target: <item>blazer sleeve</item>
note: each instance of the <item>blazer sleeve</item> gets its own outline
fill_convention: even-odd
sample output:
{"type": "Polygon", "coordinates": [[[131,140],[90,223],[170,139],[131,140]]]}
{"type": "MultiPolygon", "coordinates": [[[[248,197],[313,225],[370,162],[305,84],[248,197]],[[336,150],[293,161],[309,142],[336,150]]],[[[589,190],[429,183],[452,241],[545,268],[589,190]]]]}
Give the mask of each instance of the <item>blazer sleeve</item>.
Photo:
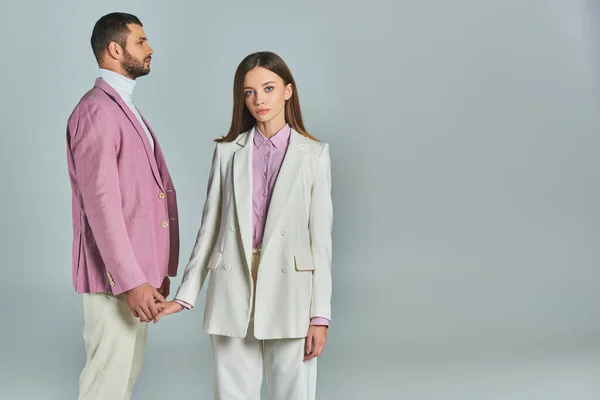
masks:
{"type": "Polygon", "coordinates": [[[319,317],[331,320],[332,269],[332,236],[333,210],[331,194],[331,163],[329,151],[329,145],[324,143],[317,164],[316,171],[311,193],[311,202],[309,216],[309,231],[311,242],[311,247],[315,268],[313,279],[313,294],[310,313],[310,318],[319,317]]]}
{"type": "Polygon", "coordinates": [[[93,99],[80,103],[72,121],[69,131],[70,148],[84,209],[93,235],[107,272],[111,279],[112,293],[116,295],[138,286],[146,282],[146,278],[135,257],[127,231],[121,205],[121,196],[117,163],[117,150],[114,130],[119,128],[110,124],[111,119],[93,99]]]}
{"type": "Polygon", "coordinates": [[[207,195],[202,214],[201,223],[191,255],[183,275],[182,281],[176,293],[175,298],[188,304],[193,307],[202,288],[208,272],[207,265],[211,256],[221,256],[218,254],[212,254],[219,231],[221,216],[222,200],[220,161],[220,146],[217,144],[213,153],[212,165],[208,182],[207,195]]]}

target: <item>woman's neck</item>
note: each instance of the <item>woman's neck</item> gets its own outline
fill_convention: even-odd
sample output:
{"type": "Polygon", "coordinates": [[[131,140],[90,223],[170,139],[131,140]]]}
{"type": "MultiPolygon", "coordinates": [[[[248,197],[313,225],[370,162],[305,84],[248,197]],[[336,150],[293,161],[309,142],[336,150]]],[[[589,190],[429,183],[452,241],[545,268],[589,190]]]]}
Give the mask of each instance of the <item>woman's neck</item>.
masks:
{"type": "Polygon", "coordinates": [[[260,130],[265,137],[269,139],[279,132],[286,124],[285,117],[282,116],[282,118],[274,118],[270,120],[265,122],[257,121],[257,125],[260,130]]]}

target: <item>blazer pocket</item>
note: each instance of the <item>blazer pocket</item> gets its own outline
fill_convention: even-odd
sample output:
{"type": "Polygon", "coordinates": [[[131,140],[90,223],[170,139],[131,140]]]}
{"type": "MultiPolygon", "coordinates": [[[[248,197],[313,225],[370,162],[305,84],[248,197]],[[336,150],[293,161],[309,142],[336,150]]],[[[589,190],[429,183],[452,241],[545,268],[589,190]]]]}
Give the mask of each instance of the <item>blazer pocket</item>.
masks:
{"type": "Polygon", "coordinates": [[[222,258],[222,253],[217,252],[213,252],[210,257],[207,265],[207,269],[211,270],[216,269],[219,265],[222,258]]]}
{"type": "Polygon", "coordinates": [[[315,270],[315,267],[312,256],[308,254],[303,254],[302,253],[294,255],[295,269],[298,271],[310,271],[315,270]]]}

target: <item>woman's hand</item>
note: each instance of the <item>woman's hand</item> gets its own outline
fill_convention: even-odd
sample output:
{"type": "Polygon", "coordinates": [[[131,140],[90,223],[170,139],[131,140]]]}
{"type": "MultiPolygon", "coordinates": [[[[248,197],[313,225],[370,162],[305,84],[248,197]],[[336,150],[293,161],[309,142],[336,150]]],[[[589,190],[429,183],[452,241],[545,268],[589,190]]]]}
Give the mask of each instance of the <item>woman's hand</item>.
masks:
{"type": "Polygon", "coordinates": [[[308,332],[305,343],[305,352],[304,361],[320,356],[324,349],[326,344],[327,338],[327,332],[328,328],[325,326],[311,325],[308,332]]]}
{"type": "Polygon", "coordinates": [[[174,314],[179,312],[183,310],[184,308],[182,305],[174,301],[167,302],[161,303],[156,303],[156,306],[159,312],[154,318],[154,323],[156,324],[163,317],[170,314],[174,314]]]}

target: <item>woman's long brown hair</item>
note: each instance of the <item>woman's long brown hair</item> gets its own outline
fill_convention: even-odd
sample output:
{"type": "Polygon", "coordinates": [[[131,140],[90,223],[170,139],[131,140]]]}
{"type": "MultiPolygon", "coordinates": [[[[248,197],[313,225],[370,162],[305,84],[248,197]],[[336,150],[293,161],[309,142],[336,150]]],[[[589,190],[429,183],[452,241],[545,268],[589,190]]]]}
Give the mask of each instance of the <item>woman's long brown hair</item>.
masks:
{"type": "Polygon", "coordinates": [[[276,74],[282,79],[285,85],[291,84],[293,89],[291,98],[286,101],[285,108],[285,120],[291,127],[299,133],[313,140],[318,141],[306,132],[302,118],[297,88],[292,74],[289,68],[280,56],[271,52],[257,52],[251,54],[244,58],[237,68],[234,79],[233,94],[233,109],[231,126],[227,135],[221,138],[215,139],[216,142],[232,142],[242,133],[247,131],[253,127],[257,122],[245,105],[243,86],[245,77],[248,72],[257,67],[263,67],[276,74]]]}

